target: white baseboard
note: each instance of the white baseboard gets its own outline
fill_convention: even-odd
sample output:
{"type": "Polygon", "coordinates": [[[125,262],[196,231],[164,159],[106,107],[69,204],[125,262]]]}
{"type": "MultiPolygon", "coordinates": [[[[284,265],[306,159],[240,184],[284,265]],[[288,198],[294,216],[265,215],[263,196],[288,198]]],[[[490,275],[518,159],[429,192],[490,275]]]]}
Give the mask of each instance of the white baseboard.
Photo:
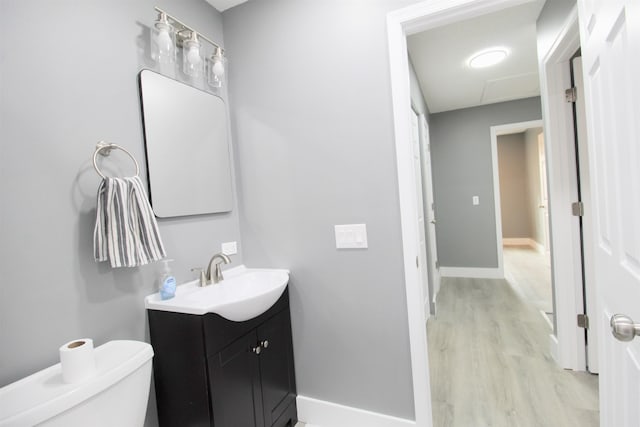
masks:
{"type": "Polygon", "coordinates": [[[551,320],[547,314],[544,310],[539,310],[539,311],[547,324],[552,331],[553,329],[553,324],[551,320]]]}
{"type": "Polygon", "coordinates": [[[297,410],[299,420],[308,427],[352,427],[356,426],[377,427],[416,427],[415,421],[403,419],[386,415],[315,399],[303,396],[297,396],[297,410]]]}
{"type": "Polygon", "coordinates": [[[559,344],[557,338],[554,334],[550,334],[549,336],[550,352],[553,359],[556,363],[558,366],[562,366],[560,363],[558,350],[559,352],[559,344]]]}
{"type": "Polygon", "coordinates": [[[453,267],[446,267],[440,266],[440,273],[442,277],[476,278],[499,279],[504,279],[504,270],[501,268],[475,268],[453,267]]]}
{"type": "Polygon", "coordinates": [[[527,237],[524,237],[520,238],[504,238],[502,239],[503,243],[503,246],[532,246],[533,239],[527,237]]]}
{"type": "Polygon", "coordinates": [[[535,240],[531,238],[526,237],[524,238],[502,238],[503,246],[528,246],[534,249],[540,253],[544,254],[546,251],[544,246],[535,240]]]}

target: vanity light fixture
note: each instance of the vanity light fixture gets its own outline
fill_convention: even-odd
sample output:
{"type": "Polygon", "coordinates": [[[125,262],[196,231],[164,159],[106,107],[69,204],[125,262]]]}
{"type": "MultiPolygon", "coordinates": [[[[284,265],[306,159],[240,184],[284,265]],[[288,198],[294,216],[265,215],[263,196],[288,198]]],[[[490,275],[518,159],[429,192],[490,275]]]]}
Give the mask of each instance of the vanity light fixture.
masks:
{"type": "Polygon", "coordinates": [[[222,87],[225,71],[226,59],[224,55],[224,50],[221,46],[160,8],[154,7],[159,14],[151,30],[151,58],[157,62],[163,64],[176,62],[176,53],[181,47],[182,59],[182,69],[185,74],[192,77],[199,77],[204,68],[205,62],[203,58],[207,57],[202,41],[207,42],[212,47],[210,56],[207,60],[207,82],[212,86],[217,88],[222,87]]]}
{"type": "Polygon", "coordinates": [[[501,48],[493,48],[484,50],[475,54],[469,59],[468,63],[469,67],[476,69],[483,68],[498,64],[504,60],[508,55],[507,49],[499,47],[501,48]]]}

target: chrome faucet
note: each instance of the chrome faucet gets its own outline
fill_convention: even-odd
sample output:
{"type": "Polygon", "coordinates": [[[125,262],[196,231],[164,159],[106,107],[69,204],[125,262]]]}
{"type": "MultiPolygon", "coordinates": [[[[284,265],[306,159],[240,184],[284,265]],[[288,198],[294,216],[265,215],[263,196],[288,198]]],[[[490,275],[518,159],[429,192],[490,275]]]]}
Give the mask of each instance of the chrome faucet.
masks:
{"type": "Polygon", "coordinates": [[[216,253],[211,259],[208,265],[206,273],[206,279],[210,284],[214,284],[218,283],[224,279],[221,269],[221,264],[229,264],[231,261],[229,257],[223,253],[216,253]],[[215,270],[212,276],[211,268],[214,263],[218,258],[222,261],[215,263],[215,270]]]}

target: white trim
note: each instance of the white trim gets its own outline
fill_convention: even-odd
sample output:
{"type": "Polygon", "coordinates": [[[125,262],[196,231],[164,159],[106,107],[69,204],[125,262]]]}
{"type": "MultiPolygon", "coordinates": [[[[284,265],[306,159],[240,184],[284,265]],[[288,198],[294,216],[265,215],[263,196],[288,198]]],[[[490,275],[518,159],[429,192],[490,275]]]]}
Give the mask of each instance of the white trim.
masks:
{"type": "MultiPolygon", "coordinates": [[[[420,298],[420,285],[415,262],[417,251],[415,235],[417,231],[415,218],[416,204],[415,178],[412,172],[413,156],[410,144],[410,83],[406,36],[420,31],[471,18],[510,7],[530,2],[532,0],[426,0],[391,12],[387,16],[387,24],[391,87],[398,180],[399,202],[403,251],[408,324],[410,345],[416,427],[432,427],[432,413],[424,307],[420,298]]],[[[501,247],[499,238],[496,243],[501,247]]]]}
{"type": "Polygon", "coordinates": [[[417,201],[415,175],[413,171],[413,155],[411,143],[409,67],[405,32],[403,28],[404,20],[392,11],[387,17],[392,98],[393,103],[395,140],[401,224],[408,324],[410,344],[414,407],[417,427],[432,427],[432,414],[426,333],[425,332],[426,316],[422,299],[419,272],[415,265],[415,261],[418,251],[416,236],[418,232],[415,216],[417,201]]]}
{"type": "Polygon", "coordinates": [[[496,240],[496,251],[498,264],[498,268],[504,277],[504,261],[502,239],[502,225],[501,202],[501,198],[499,176],[499,169],[497,143],[497,137],[499,130],[503,128],[510,129],[508,124],[504,126],[494,126],[490,127],[491,141],[492,171],[494,202],[496,240]]]}
{"type": "Polygon", "coordinates": [[[474,278],[487,279],[504,279],[504,270],[500,268],[476,268],[454,267],[446,267],[440,266],[440,272],[442,277],[474,278]]]}
{"type": "Polygon", "coordinates": [[[528,246],[534,248],[535,248],[535,241],[531,238],[527,237],[524,237],[520,238],[503,238],[502,241],[503,246],[528,246]]]}
{"type": "Polygon", "coordinates": [[[541,86],[549,191],[549,208],[550,240],[555,306],[556,339],[553,343],[554,358],[562,368],[584,371],[586,367],[585,340],[583,330],[576,327],[576,315],[582,312],[583,297],[582,290],[580,239],[579,224],[568,208],[573,201],[577,200],[577,186],[572,106],[564,100],[564,90],[570,86],[569,60],[580,46],[577,7],[574,7],[549,51],[542,59],[540,67],[541,86]]]}
{"type": "Polygon", "coordinates": [[[541,254],[546,255],[547,253],[547,251],[544,245],[532,239],[532,243],[531,244],[534,249],[541,254]]]}
{"type": "Polygon", "coordinates": [[[535,128],[543,128],[543,120],[532,120],[528,121],[511,123],[500,125],[492,126],[491,129],[495,128],[496,136],[500,136],[515,133],[520,133],[524,130],[535,128]]]}
{"type": "Polygon", "coordinates": [[[305,423],[307,427],[354,427],[358,426],[377,427],[416,427],[416,422],[360,409],[337,404],[308,397],[302,396],[297,396],[296,400],[297,406],[298,417],[301,422],[305,423]]]}
{"type": "Polygon", "coordinates": [[[502,241],[503,246],[527,246],[533,249],[542,254],[545,254],[546,252],[544,245],[543,245],[532,238],[526,237],[521,238],[503,238],[502,241]]]}
{"type": "Polygon", "coordinates": [[[549,343],[550,353],[551,355],[553,360],[559,365],[560,365],[559,358],[559,344],[557,339],[555,335],[550,333],[549,338],[549,343]]]}
{"type": "Polygon", "coordinates": [[[504,269],[503,243],[502,228],[501,201],[499,175],[498,150],[497,145],[497,137],[501,135],[511,134],[517,132],[522,132],[522,129],[537,128],[543,126],[543,120],[533,120],[493,126],[490,127],[491,142],[492,164],[495,209],[496,219],[496,235],[498,262],[498,267],[502,272],[504,269]]]}
{"type": "Polygon", "coordinates": [[[539,310],[540,313],[543,318],[551,330],[553,330],[553,324],[551,320],[547,314],[544,310],[539,310]]]}

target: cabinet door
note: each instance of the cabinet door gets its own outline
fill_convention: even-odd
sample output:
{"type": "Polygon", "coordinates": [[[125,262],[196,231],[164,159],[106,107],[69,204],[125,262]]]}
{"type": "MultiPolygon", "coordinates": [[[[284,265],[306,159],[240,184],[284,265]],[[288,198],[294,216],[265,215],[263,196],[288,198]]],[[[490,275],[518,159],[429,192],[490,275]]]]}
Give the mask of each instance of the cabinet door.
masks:
{"type": "Polygon", "coordinates": [[[251,350],[256,347],[257,339],[256,331],[254,331],[239,339],[215,355],[209,358],[209,376],[214,427],[265,427],[263,417],[263,409],[260,384],[259,355],[251,350]]]}
{"type": "Polygon", "coordinates": [[[289,311],[285,310],[270,319],[258,328],[258,341],[263,348],[259,358],[261,375],[265,425],[267,427],[272,426],[275,422],[294,401],[296,395],[291,334],[289,311]]]}

